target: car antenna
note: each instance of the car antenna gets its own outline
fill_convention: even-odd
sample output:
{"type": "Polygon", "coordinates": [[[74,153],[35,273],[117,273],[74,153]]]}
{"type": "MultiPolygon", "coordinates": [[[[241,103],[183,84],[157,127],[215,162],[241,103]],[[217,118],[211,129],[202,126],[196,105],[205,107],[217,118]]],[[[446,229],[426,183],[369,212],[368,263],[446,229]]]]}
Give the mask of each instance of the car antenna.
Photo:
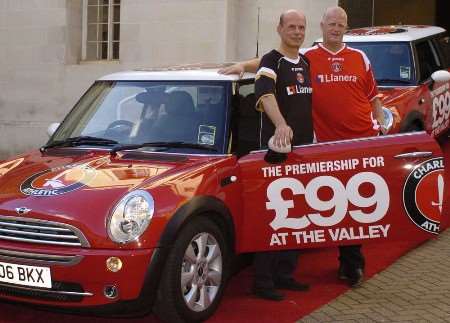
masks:
{"type": "Polygon", "coordinates": [[[260,26],[260,7],[258,7],[257,20],[257,29],[256,46],[256,58],[260,57],[259,56],[259,42],[260,26]]]}

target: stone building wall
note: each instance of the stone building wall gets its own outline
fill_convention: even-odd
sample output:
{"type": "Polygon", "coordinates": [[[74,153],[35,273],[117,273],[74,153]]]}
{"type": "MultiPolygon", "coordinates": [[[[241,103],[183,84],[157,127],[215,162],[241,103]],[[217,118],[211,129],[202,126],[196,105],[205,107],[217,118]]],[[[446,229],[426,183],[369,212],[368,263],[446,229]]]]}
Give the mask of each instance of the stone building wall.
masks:
{"type": "Polygon", "coordinates": [[[0,0],[0,160],[41,145],[47,141],[46,129],[51,122],[60,122],[82,94],[96,78],[108,73],[134,68],[186,63],[235,61],[254,57],[256,52],[257,18],[258,7],[260,7],[260,26],[259,49],[260,55],[278,45],[278,37],[275,30],[279,15],[283,11],[290,8],[302,9],[308,17],[305,47],[320,35],[319,23],[323,11],[326,7],[337,4],[337,0],[153,0],[121,0],[120,61],[81,61],[83,0],[0,0]]]}

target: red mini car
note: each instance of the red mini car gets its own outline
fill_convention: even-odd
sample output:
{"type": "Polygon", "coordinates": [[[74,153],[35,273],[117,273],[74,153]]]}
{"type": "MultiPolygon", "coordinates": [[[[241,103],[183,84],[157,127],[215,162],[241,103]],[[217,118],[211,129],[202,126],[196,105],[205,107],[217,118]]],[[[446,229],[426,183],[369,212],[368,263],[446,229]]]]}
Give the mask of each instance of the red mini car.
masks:
{"type": "Polygon", "coordinates": [[[123,72],[103,77],[94,83],[60,125],[49,127],[56,130],[46,145],[37,150],[0,162],[0,297],[8,300],[103,313],[126,315],[153,310],[165,321],[202,321],[212,314],[220,302],[234,256],[255,251],[319,247],[404,239],[425,240],[439,233],[441,217],[448,209],[449,193],[444,191],[444,170],[443,149],[448,159],[448,110],[438,111],[439,127],[434,129],[433,137],[424,132],[419,132],[305,145],[294,148],[285,162],[277,164],[265,161],[266,151],[253,151],[258,135],[258,113],[254,110],[253,75],[247,74],[242,78],[217,74],[217,68],[181,67],[172,69],[123,72]]]}
{"type": "Polygon", "coordinates": [[[349,30],[344,37],[344,42],[350,46],[364,51],[371,62],[378,85],[383,104],[387,107],[396,107],[403,121],[393,130],[403,132],[424,130],[427,111],[431,110],[448,109],[450,102],[450,82],[442,82],[439,88],[432,88],[431,73],[441,70],[450,71],[450,46],[448,33],[442,28],[433,26],[413,25],[400,25],[396,26],[385,26],[361,28],[349,30]]]}

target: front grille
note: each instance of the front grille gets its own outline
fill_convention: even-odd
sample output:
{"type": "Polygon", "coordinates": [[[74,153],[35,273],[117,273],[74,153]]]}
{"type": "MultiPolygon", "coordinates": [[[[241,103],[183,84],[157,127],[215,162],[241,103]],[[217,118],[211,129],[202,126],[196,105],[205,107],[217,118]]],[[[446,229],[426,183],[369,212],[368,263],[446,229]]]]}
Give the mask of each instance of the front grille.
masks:
{"type": "Polygon", "coordinates": [[[16,217],[0,216],[0,239],[14,241],[33,243],[78,247],[88,247],[89,243],[80,230],[70,225],[56,222],[32,219],[20,217],[21,218],[16,217]]]}
{"type": "Polygon", "coordinates": [[[18,263],[30,264],[47,265],[56,265],[71,266],[79,263],[83,257],[79,255],[63,255],[45,254],[30,252],[26,252],[11,250],[0,249],[0,260],[11,261],[18,263]]]}
{"type": "Polygon", "coordinates": [[[85,296],[93,296],[92,294],[84,291],[81,285],[74,283],[60,282],[56,281],[52,283],[52,288],[47,290],[37,288],[33,288],[18,286],[7,284],[0,284],[0,295],[10,296],[31,298],[45,300],[64,302],[81,302],[85,296]]]}

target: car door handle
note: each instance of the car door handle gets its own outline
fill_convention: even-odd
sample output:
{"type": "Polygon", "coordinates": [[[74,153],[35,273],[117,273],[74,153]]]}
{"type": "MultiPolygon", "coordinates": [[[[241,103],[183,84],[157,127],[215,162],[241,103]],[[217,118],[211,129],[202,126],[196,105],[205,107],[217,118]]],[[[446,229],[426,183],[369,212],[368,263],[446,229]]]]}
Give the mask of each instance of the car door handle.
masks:
{"type": "Polygon", "coordinates": [[[424,158],[429,157],[433,155],[433,153],[429,151],[421,151],[417,152],[407,153],[395,155],[394,158],[399,159],[409,159],[424,158]]]}

